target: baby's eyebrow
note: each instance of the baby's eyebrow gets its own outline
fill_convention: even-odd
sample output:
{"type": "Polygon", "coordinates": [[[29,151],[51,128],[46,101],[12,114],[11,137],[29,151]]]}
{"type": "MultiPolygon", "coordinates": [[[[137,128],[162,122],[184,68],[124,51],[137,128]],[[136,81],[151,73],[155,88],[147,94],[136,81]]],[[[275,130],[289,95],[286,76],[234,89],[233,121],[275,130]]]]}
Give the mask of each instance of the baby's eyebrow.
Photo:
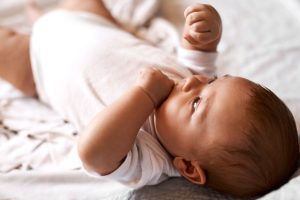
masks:
{"type": "Polygon", "coordinates": [[[219,78],[215,75],[215,76],[211,78],[208,82],[208,84],[212,83],[213,82],[219,78]]]}
{"type": "Polygon", "coordinates": [[[214,77],[216,78],[209,82],[213,82],[217,79],[221,80],[219,79],[223,80],[221,79],[226,79],[233,76],[230,76],[232,75],[226,74],[224,75],[219,78],[216,76],[214,77]]]}

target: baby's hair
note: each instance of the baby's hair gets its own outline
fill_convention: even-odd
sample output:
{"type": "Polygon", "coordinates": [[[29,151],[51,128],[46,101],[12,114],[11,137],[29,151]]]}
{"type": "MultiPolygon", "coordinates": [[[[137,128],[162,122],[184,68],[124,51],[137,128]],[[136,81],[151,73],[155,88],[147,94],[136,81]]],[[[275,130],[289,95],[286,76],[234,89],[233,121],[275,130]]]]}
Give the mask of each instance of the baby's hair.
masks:
{"type": "Polygon", "coordinates": [[[245,112],[248,121],[244,123],[240,133],[246,136],[242,140],[238,145],[215,145],[209,151],[211,155],[208,159],[206,168],[207,178],[207,185],[220,191],[236,195],[241,197],[262,195],[272,190],[277,188],[286,183],[298,167],[299,157],[299,149],[296,124],[292,114],[285,104],[272,92],[268,89],[252,82],[248,94],[249,98],[245,102],[246,105],[245,112]]]}

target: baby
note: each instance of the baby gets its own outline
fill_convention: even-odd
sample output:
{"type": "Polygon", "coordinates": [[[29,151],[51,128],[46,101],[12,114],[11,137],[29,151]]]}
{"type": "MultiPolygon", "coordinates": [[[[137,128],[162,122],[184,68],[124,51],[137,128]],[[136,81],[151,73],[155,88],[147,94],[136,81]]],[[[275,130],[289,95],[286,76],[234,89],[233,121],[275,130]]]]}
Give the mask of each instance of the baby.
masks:
{"type": "Polygon", "coordinates": [[[292,114],[283,102],[269,90],[244,78],[226,75],[218,78],[212,76],[215,72],[214,64],[217,47],[221,37],[222,28],[220,16],[211,5],[198,4],[188,7],[183,14],[186,18],[181,47],[178,52],[179,63],[175,58],[123,31],[105,8],[101,0],[69,0],[58,10],[44,16],[34,25],[31,43],[31,67],[27,58],[29,54],[28,48],[19,48],[18,55],[23,62],[17,63],[5,59],[5,52],[14,48],[19,40],[23,41],[29,48],[28,37],[17,33],[7,34],[7,30],[1,30],[0,36],[1,42],[6,43],[9,38],[13,38],[6,48],[0,49],[0,76],[13,84],[26,94],[33,95],[37,93],[40,99],[51,106],[61,114],[75,124],[81,134],[78,144],[79,155],[87,172],[94,176],[110,178],[135,188],[150,184],[156,184],[164,180],[169,176],[183,176],[192,183],[208,186],[220,191],[241,197],[261,195],[280,186],[289,180],[298,165],[299,154],[296,125],[292,114]],[[121,90],[123,94],[112,98],[111,90],[121,90]],[[131,78],[138,68],[139,73],[135,82],[130,82],[131,78]],[[21,75],[12,70],[22,69],[21,75]],[[32,85],[33,79],[36,85],[37,92],[32,85]],[[4,71],[4,64],[11,67],[4,71]],[[24,80],[28,80],[28,85],[24,86],[24,80]],[[122,77],[116,74],[122,70],[122,77]],[[128,83],[129,87],[121,88],[128,83]],[[104,95],[107,90],[110,94],[104,95]]]}

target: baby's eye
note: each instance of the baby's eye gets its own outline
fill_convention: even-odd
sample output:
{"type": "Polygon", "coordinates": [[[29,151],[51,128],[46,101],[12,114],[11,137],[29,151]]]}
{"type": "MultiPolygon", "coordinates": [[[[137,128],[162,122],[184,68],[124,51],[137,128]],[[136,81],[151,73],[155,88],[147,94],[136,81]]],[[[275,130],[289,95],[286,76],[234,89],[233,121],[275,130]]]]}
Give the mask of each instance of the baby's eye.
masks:
{"type": "Polygon", "coordinates": [[[197,96],[197,97],[194,98],[192,102],[192,111],[194,112],[197,108],[200,102],[201,98],[197,96]]]}

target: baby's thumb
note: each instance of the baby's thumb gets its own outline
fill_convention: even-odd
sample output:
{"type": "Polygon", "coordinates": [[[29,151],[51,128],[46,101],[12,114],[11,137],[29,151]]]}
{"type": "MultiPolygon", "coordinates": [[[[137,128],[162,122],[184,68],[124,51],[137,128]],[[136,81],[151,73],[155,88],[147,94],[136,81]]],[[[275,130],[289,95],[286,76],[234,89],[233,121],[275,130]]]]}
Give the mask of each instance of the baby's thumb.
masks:
{"type": "Polygon", "coordinates": [[[183,39],[186,39],[189,43],[193,45],[197,44],[197,40],[196,42],[195,40],[189,33],[185,33],[183,37],[185,38],[183,39]]]}

